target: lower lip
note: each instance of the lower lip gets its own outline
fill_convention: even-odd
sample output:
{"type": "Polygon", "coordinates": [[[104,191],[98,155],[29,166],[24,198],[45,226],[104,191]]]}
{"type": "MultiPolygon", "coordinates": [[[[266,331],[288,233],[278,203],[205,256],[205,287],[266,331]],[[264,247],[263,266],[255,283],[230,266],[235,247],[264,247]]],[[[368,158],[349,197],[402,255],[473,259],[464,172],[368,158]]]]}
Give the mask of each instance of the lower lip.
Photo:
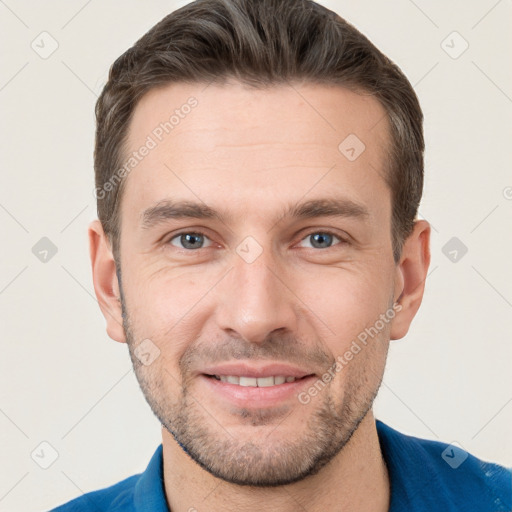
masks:
{"type": "Polygon", "coordinates": [[[208,389],[215,393],[216,397],[220,396],[227,399],[233,405],[246,408],[257,408],[272,407],[278,405],[291,398],[296,398],[302,389],[310,385],[315,379],[314,375],[308,376],[293,382],[286,382],[282,384],[266,387],[242,386],[221,381],[213,377],[209,377],[201,374],[200,379],[204,382],[208,389]]]}

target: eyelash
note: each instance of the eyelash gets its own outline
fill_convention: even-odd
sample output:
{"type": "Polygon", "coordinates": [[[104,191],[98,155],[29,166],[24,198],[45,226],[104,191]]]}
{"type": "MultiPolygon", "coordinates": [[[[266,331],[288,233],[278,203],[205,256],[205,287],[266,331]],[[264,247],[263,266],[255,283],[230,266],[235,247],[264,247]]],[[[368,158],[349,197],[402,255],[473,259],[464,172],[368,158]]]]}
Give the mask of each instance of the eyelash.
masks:
{"type": "MultiPolygon", "coordinates": [[[[311,231],[301,238],[301,242],[309,237],[314,234],[328,235],[338,239],[340,242],[329,247],[321,249],[316,248],[312,247],[306,249],[312,249],[318,251],[326,251],[335,247],[338,245],[347,245],[349,244],[348,240],[333,232],[328,230],[314,230],[311,231]]],[[[211,241],[209,237],[206,234],[199,231],[183,231],[174,235],[167,241],[165,245],[172,245],[171,241],[185,234],[199,235],[204,237],[211,241]]],[[[196,252],[202,249],[207,249],[210,247],[201,247],[198,249],[189,249],[173,246],[182,251],[187,252],[196,252]]]]}

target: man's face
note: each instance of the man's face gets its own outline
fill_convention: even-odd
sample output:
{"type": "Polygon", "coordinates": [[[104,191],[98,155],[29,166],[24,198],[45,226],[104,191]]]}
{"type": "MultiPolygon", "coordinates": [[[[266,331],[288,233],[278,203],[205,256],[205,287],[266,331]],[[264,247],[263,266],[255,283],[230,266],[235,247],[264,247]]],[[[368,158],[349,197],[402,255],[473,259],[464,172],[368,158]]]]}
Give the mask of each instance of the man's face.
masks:
{"type": "Polygon", "coordinates": [[[219,478],[240,484],[276,485],[295,481],[314,473],[340,452],[372,405],[380,384],[389,344],[391,320],[383,322],[381,315],[389,312],[397,295],[398,275],[392,255],[391,230],[391,193],[384,180],[388,127],[383,107],[373,98],[336,87],[312,85],[253,90],[232,82],[223,86],[179,84],[151,91],[138,104],[129,129],[128,154],[145,144],[149,135],[158,143],[128,175],[121,206],[121,256],[124,328],[137,377],[154,414],[197,463],[219,478]],[[159,142],[154,130],[193,95],[199,103],[159,142]],[[189,217],[170,210],[191,202],[217,215],[189,217]],[[344,356],[355,340],[360,348],[349,361],[344,356]],[[373,327],[365,345],[357,336],[373,327]],[[337,215],[329,215],[329,211],[327,200],[338,207],[337,215]],[[137,357],[139,344],[151,356],[137,357]]]}

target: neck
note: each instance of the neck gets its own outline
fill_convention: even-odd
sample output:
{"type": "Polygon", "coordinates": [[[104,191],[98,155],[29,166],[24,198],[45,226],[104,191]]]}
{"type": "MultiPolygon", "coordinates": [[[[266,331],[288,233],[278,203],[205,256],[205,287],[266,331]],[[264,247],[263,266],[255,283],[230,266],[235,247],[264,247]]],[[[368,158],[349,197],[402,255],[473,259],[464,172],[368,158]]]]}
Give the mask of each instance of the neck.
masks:
{"type": "Polygon", "coordinates": [[[235,485],[216,478],[203,469],[186,454],[166,429],[162,428],[163,442],[163,458],[165,491],[168,504],[171,512],[210,511],[260,511],[264,502],[265,509],[277,512],[294,512],[301,508],[310,512],[333,510],[341,512],[357,510],[361,512],[389,512],[390,485],[388,472],[381,453],[374,416],[370,410],[341,452],[317,473],[293,484],[276,487],[256,487],[235,485]]]}

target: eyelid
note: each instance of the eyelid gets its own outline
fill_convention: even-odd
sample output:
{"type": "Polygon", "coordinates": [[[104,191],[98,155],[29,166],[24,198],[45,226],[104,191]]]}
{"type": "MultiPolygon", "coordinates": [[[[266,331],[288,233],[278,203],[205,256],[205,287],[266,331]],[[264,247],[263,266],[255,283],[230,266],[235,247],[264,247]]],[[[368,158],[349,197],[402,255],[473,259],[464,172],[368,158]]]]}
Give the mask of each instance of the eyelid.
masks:
{"type": "Polygon", "coordinates": [[[213,240],[205,233],[203,231],[191,229],[187,229],[171,235],[163,245],[171,245],[177,249],[182,251],[191,252],[196,252],[202,249],[206,249],[210,247],[214,244],[213,240]],[[178,247],[171,243],[171,241],[185,234],[199,235],[209,240],[210,244],[205,247],[201,247],[198,249],[187,249],[183,247],[178,247]]]}
{"type": "MultiPolygon", "coordinates": [[[[179,250],[187,252],[197,252],[203,249],[210,248],[214,243],[212,239],[201,229],[196,230],[192,229],[186,229],[173,234],[167,240],[163,245],[171,245],[179,250]],[[197,249],[188,249],[176,246],[170,242],[184,234],[189,234],[200,235],[209,240],[210,244],[205,247],[201,247],[197,249]]],[[[311,248],[317,251],[325,251],[338,245],[350,244],[348,235],[343,236],[330,229],[320,229],[312,229],[301,235],[298,243],[303,241],[313,234],[326,234],[336,238],[340,241],[329,247],[323,249],[311,248]]]]}
{"type": "Polygon", "coordinates": [[[340,240],[340,242],[329,247],[324,249],[318,249],[312,248],[318,251],[325,251],[339,245],[350,244],[348,235],[344,236],[332,230],[328,229],[314,229],[309,231],[304,235],[300,238],[299,242],[301,242],[313,234],[317,234],[317,233],[330,235],[340,240]]]}

